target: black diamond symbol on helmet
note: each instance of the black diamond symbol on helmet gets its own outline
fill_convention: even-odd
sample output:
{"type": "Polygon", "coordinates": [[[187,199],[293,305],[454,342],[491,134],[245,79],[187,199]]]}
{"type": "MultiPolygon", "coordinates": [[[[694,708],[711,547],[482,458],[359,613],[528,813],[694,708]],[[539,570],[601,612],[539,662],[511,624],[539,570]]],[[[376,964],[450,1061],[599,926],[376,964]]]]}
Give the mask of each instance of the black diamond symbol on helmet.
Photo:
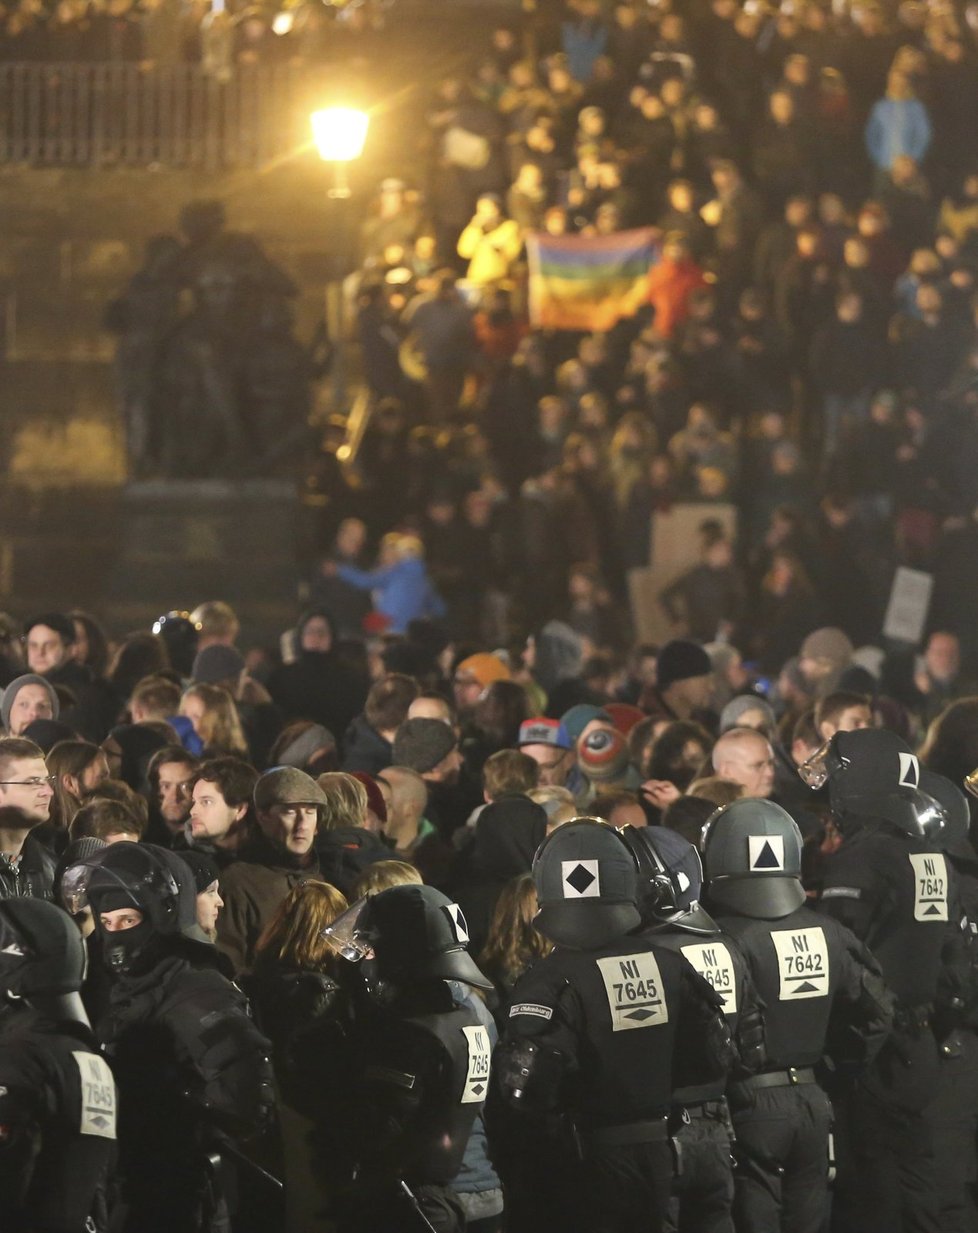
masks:
{"type": "Polygon", "coordinates": [[[484,1084],[479,1083],[472,1086],[471,1090],[473,1094],[480,1095],[484,1092],[485,1088],[484,1084]]]}
{"type": "Polygon", "coordinates": [[[595,875],[581,864],[578,864],[564,880],[581,896],[595,882],[595,875]]]}
{"type": "Polygon", "coordinates": [[[644,1009],[638,1009],[627,1013],[622,1017],[641,1021],[655,1016],[656,1012],[652,1010],[644,1009]]]}

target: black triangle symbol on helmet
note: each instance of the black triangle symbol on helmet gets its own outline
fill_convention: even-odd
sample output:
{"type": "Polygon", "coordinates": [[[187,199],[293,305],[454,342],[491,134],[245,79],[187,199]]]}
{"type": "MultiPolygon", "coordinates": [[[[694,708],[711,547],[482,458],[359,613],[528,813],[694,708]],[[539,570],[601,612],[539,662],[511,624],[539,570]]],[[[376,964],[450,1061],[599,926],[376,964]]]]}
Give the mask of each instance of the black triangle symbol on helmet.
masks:
{"type": "Polygon", "coordinates": [[[755,869],[781,869],[782,865],[773,849],[769,843],[765,842],[757,856],[752,867],[755,869]]]}
{"type": "Polygon", "coordinates": [[[936,904],[932,904],[923,910],[923,915],[926,916],[941,915],[941,907],[936,904]]]}
{"type": "Polygon", "coordinates": [[[818,990],[817,986],[807,981],[797,986],[791,991],[793,995],[805,993],[817,992],[818,990]]]}

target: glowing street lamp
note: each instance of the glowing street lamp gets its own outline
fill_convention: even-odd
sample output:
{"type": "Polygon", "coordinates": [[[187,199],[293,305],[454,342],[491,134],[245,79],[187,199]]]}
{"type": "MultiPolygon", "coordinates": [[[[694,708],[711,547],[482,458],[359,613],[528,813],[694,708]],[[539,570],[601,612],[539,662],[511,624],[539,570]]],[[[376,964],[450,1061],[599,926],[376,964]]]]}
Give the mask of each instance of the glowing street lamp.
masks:
{"type": "Polygon", "coordinates": [[[335,346],[332,368],[333,410],[345,414],[347,401],[343,285],[343,263],[348,249],[346,232],[350,224],[348,216],[351,193],[348,177],[348,165],[362,156],[369,124],[369,114],[352,108],[334,107],[313,112],[310,118],[314,143],[322,160],[333,165],[332,185],[326,195],[336,203],[331,209],[333,233],[332,273],[326,292],[326,318],[329,335],[335,346]]]}
{"type": "Polygon", "coordinates": [[[369,117],[367,113],[351,108],[334,107],[315,111],[311,116],[313,139],[321,159],[334,165],[335,182],[328,194],[332,197],[350,197],[350,190],[347,177],[347,164],[360,158],[363,152],[369,124],[369,117]]]}

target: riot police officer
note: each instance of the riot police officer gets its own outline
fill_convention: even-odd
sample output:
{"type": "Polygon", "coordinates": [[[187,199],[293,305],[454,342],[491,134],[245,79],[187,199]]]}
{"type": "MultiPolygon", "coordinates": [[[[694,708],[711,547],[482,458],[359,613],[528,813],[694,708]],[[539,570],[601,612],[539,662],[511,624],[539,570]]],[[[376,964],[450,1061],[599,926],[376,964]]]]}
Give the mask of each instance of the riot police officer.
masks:
{"type": "Polygon", "coordinates": [[[955,914],[959,932],[955,940],[959,955],[949,974],[955,985],[951,990],[938,992],[939,1013],[935,1022],[939,1051],[939,1075],[935,1094],[925,1112],[932,1131],[940,1223],[943,1233],[973,1233],[978,1227],[978,1206],[976,1200],[976,1149],[978,1142],[978,939],[978,856],[969,839],[970,812],[965,794],[952,781],[921,766],[920,789],[938,801],[945,814],[945,826],[936,840],[956,873],[961,909],[955,914]],[[960,982],[962,967],[969,980],[967,987],[960,982]]]}
{"type": "Polygon", "coordinates": [[[956,1000],[955,988],[967,984],[967,971],[958,971],[956,875],[938,841],[946,819],[937,800],[921,791],[919,761],[906,744],[892,732],[870,729],[838,733],[802,770],[809,781],[827,780],[833,817],[844,842],[826,862],[820,911],[846,925],[872,950],[897,1001],[893,1035],[865,1076],[837,1104],[841,1112],[840,1169],[833,1220],[837,1229],[885,1233],[902,1228],[937,1233],[940,1227],[931,1132],[922,1110],[933,1096],[938,1077],[938,1054],[934,1031],[935,1008],[939,993],[956,1000]]]}
{"type": "Polygon", "coordinates": [[[490,1124],[490,1145],[507,1193],[508,1227],[516,1231],[561,1229],[571,1233],[622,1233],[640,1228],[658,1233],[664,1225],[674,1172],[668,1117],[675,1083],[707,1083],[724,1075],[733,1057],[730,1032],[722,1013],[722,999],[679,953],[651,943],[642,933],[636,860],[619,833],[594,819],[577,819],[557,829],[540,847],[532,867],[540,908],[535,927],[555,942],[557,948],[527,971],[516,985],[496,1059],[497,1112],[490,1124]]]}
{"type": "Polygon", "coordinates": [[[54,904],[25,896],[0,902],[0,1222],[5,1233],[103,1233],[106,1228],[105,1191],[116,1148],[116,1090],[111,1071],[99,1052],[78,994],[84,977],[86,958],[83,942],[71,918],[54,904]]]}
{"type": "Polygon", "coordinates": [[[467,953],[468,930],[460,908],[432,886],[398,885],[355,904],[323,932],[341,955],[358,966],[354,980],[340,972],[348,993],[347,1011],[317,1022],[292,1045],[298,1090],[306,1090],[309,1105],[299,1110],[312,1119],[325,1190],[330,1196],[338,1233],[461,1233],[465,1213],[447,1185],[458,1173],[472,1126],[484,1103],[489,1081],[491,1047],[488,1030],[474,1010],[457,1003],[450,982],[458,981],[487,990],[493,987],[467,953]]]}
{"type": "MultiPolygon", "coordinates": [[[[650,941],[682,954],[722,998],[724,1013],[738,1047],[738,1070],[753,1071],[763,1059],[763,1022],[748,967],[736,946],[698,903],[703,880],[700,856],[688,841],[674,831],[655,826],[642,828],[625,827],[620,831],[638,861],[640,885],[639,909],[650,941]]],[[[666,1228],[690,1233],[733,1233],[732,1207],[734,1192],[732,1157],[733,1131],[725,1096],[726,1080],[721,1078],[673,1092],[673,1138],[680,1167],[666,1228]]]]}
{"type": "Polygon", "coordinates": [[[113,1064],[120,1091],[119,1136],[124,1208],[123,1233],[225,1233],[229,1218],[226,1194],[233,1188],[228,1176],[238,1155],[236,1144],[261,1128],[274,1102],[268,1044],[251,1021],[243,994],[218,971],[216,952],[196,925],[195,888],[190,870],[175,854],[150,844],[114,843],[91,860],[85,888],[100,937],[103,959],[114,977],[109,1007],[97,1031],[113,1064]]]}
{"type": "Polygon", "coordinates": [[[826,1215],[832,1109],[828,1098],[816,1080],[815,1067],[826,1053],[847,1066],[863,1065],[883,1045],[891,1022],[892,1005],[873,957],[847,929],[805,907],[806,896],[800,880],[802,841],[797,824],[782,808],[762,798],[745,798],[718,810],[704,828],[704,857],[708,891],[705,904],[723,930],[733,936],[747,962],[764,1010],[764,1063],[756,1074],[736,1079],[727,1090],[736,1136],[734,1224],[753,1233],[819,1233],[826,1215]]]}

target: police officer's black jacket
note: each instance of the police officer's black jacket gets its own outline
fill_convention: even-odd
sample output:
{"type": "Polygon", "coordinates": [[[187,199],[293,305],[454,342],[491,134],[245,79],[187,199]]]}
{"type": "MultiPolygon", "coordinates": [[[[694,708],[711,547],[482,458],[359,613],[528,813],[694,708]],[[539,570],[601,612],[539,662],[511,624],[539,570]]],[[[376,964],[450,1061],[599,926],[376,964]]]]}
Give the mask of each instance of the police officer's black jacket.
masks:
{"type": "Polygon", "coordinates": [[[217,971],[214,948],[176,938],[167,940],[169,952],[148,970],[119,978],[112,988],[108,1012],[97,1027],[120,1088],[119,1142],[121,1168],[130,1189],[138,1189],[151,1180],[146,1172],[155,1174],[154,1184],[169,1171],[171,1191],[199,1182],[208,1151],[219,1150],[223,1136],[246,1138],[261,1128],[274,1100],[268,1043],[250,1018],[244,994],[217,971]]]}
{"type": "Polygon", "coordinates": [[[6,1233],[85,1233],[89,1217],[100,1233],[104,1230],[105,1192],[116,1149],[116,1091],[110,1069],[99,1054],[97,1042],[90,1030],[77,1022],[55,1022],[25,1006],[6,1004],[0,1012],[0,1228],[6,1233]]]}
{"type": "Polygon", "coordinates": [[[732,1059],[729,1034],[722,1020],[722,1000],[682,956],[639,935],[622,937],[589,952],[558,948],[536,963],[519,981],[514,990],[504,1030],[504,1040],[529,1039],[558,1054],[564,1078],[554,1100],[584,1129],[630,1123],[667,1115],[675,1088],[722,1079],[732,1059]]]}
{"type": "Polygon", "coordinates": [[[390,1005],[380,1006],[364,995],[345,998],[335,1012],[293,1039],[291,1049],[296,1107],[314,1121],[322,1168],[335,1190],[352,1187],[382,1187],[401,1176],[414,1186],[445,1185],[458,1173],[472,1126],[488,1091],[491,1048],[488,1031],[473,1010],[456,1004],[448,981],[430,980],[404,989],[390,1005]]]}
{"type": "Polygon", "coordinates": [[[878,1052],[889,1032],[893,1008],[875,959],[851,932],[838,923],[803,906],[779,920],[763,920],[710,909],[724,932],[731,935],[748,963],[757,994],[764,1008],[766,1071],[814,1066],[827,1051],[844,1064],[863,1064],[878,1052]]]}
{"type": "MultiPolygon", "coordinates": [[[[735,1043],[738,1037],[738,1024],[742,1015],[758,1017],[761,1013],[756,993],[747,963],[732,939],[719,932],[713,935],[691,932],[664,922],[646,931],[646,937],[655,945],[680,953],[707,982],[721,1000],[723,1011],[735,1043]]],[[[689,1105],[718,1100],[726,1089],[726,1076],[719,1076],[710,1082],[679,1088],[673,1094],[673,1104],[689,1105]]],[[[752,1070],[752,1064],[745,1068],[752,1070]]]]}
{"type": "Polygon", "coordinates": [[[955,942],[959,915],[956,876],[949,860],[934,844],[883,824],[868,823],[848,830],[839,850],[827,859],[819,911],[846,925],[871,950],[881,966],[887,984],[903,1007],[931,1006],[935,1001],[944,967],[957,962],[955,942]]]}

